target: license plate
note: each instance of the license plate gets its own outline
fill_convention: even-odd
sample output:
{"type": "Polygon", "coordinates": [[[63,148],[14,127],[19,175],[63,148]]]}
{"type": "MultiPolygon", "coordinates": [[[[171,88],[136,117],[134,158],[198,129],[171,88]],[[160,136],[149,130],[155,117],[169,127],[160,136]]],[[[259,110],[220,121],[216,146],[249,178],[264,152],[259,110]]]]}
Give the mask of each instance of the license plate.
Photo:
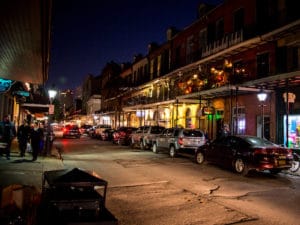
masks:
{"type": "Polygon", "coordinates": [[[195,146],[199,144],[200,142],[196,140],[187,140],[186,142],[185,140],[185,145],[191,146],[195,146]]]}
{"type": "Polygon", "coordinates": [[[278,160],[277,161],[278,166],[286,165],[286,160],[280,159],[278,160]]]}

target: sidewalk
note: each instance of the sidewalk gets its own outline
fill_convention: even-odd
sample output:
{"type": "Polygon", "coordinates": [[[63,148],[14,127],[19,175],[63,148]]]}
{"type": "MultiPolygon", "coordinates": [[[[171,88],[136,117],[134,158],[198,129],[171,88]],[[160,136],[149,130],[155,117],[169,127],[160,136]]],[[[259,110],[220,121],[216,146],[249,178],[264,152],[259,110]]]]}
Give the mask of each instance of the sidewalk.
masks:
{"type": "Polygon", "coordinates": [[[18,155],[20,155],[18,148],[17,142],[15,139],[12,144],[11,153],[11,157],[8,161],[5,156],[0,157],[0,189],[9,185],[14,184],[27,185],[34,186],[41,190],[42,186],[42,180],[43,172],[46,171],[53,170],[64,169],[64,165],[61,160],[54,156],[49,157],[39,156],[35,162],[31,161],[32,157],[31,153],[26,153],[26,156],[22,158],[18,155]]]}

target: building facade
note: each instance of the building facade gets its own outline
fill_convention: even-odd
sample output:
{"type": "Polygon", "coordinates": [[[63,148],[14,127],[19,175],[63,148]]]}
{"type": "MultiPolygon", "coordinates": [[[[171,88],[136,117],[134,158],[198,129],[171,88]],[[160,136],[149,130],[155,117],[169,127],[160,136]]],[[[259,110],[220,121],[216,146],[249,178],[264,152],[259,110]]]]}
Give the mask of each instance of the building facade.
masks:
{"type": "MultiPolygon", "coordinates": [[[[277,143],[284,144],[294,147],[299,146],[300,134],[299,98],[300,70],[299,46],[300,36],[300,17],[295,10],[296,6],[294,2],[289,0],[265,1],[228,0],[214,8],[200,5],[199,10],[199,18],[183,30],[173,35],[168,35],[167,42],[154,48],[142,59],[148,62],[147,72],[136,72],[136,68],[140,68],[141,61],[133,62],[132,71],[127,77],[127,81],[131,81],[131,89],[102,101],[115,105],[112,115],[118,111],[128,126],[135,126],[157,124],[167,127],[177,126],[190,127],[196,127],[207,131],[210,138],[215,138],[222,126],[229,125],[232,134],[245,134],[261,136],[277,143]],[[261,103],[256,96],[262,91],[267,94],[267,98],[261,103]]],[[[117,122],[118,118],[114,116],[112,125],[123,124],[117,122]]],[[[102,107],[103,112],[106,116],[110,115],[109,111],[102,107]]]]}

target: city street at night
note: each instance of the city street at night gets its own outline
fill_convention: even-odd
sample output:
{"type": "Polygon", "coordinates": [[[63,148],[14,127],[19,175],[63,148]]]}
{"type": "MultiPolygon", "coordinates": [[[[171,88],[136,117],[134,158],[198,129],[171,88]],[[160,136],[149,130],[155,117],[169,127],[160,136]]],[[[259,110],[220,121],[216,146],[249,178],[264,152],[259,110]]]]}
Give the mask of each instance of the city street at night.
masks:
{"type": "Polygon", "coordinates": [[[3,158],[0,159],[0,165],[1,185],[6,185],[18,183],[29,185],[34,185],[40,189],[42,184],[42,171],[70,168],[80,168],[94,172],[108,182],[106,206],[118,220],[118,224],[179,224],[237,224],[256,225],[260,224],[273,225],[286,225],[297,224],[299,219],[300,178],[297,174],[283,173],[272,175],[268,173],[252,173],[247,177],[240,176],[232,172],[207,163],[198,166],[192,159],[183,157],[171,158],[166,154],[162,153],[156,154],[150,151],[115,145],[110,142],[82,137],[78,139],[57,139],[54,144],[59,144],[63,146],[63,162],[55,157],[49,158],[38,157],[37,162],[29,162],[30,156],[28,152],[25,160],[17,157],[17,152],[13,153],[10,162],[3,158]]]}
{"type": "Polygon", "coordinates": [[[31,0],[0,0],[0,211],[0,225],[73,225],[88,224],[117,225],[300,225],[300,16],[297,1],[285,0],[276,1],[222,0],[159,1],[31,0]]]}

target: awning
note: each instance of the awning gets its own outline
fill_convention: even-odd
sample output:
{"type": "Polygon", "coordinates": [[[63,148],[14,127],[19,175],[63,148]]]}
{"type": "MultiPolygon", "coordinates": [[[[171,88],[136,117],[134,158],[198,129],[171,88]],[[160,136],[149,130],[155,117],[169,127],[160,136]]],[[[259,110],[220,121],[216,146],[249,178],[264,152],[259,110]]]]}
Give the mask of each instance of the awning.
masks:
{"type": "Polygon", "coordinates": [[[293,72],[280,74],[259,79],[243,83],[241,86],[245,87],[256,88],[262,88],[265,90],[274,90],[280,88],[284,88],[288,84],[289,87],[294,86],[299,86],[300,84],[300,72],[299,70],[293,72]]]}
{"type": "Polygon", "coordinates": [[[49,112],[49,106],[51,106],[47,104],[43,104],[27,103],[22,103],[21,106],[22,107],[25,109],[26,109],[31,113],[38,113],[49,112]]]}
{"type": "Polygon", "coordinates": [[[0,78],[23,82],[27,82],[35,84],[44,84],[48,78],[48,74],[50,50],[51,18],[51,0],[1,0],[0,3],[0,59],[0,78]]]}

